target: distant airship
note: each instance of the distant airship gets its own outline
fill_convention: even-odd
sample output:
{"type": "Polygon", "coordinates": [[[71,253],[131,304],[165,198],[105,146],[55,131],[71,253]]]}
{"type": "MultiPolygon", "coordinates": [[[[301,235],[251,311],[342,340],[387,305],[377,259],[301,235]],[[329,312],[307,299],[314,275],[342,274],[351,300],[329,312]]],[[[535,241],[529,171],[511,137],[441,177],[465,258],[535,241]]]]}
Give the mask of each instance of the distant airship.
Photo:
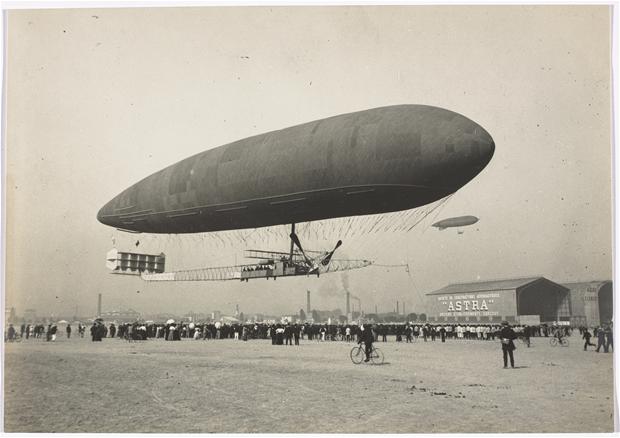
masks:
{"type": "Polygon", "coordinates": [[[102,223],[126,231],[156,233],[191,233],[262,227],[341,217],[393,212],[426,205],[455,192],[476,176],[491,161],[495,146],[492,137],[478,124],[459,114],[442,108],[420,105],[397,105],[344,114],[251,137],[199,153],[151,175],[125,190],[101,208],[96,218],[102,223]]]}
{"type": "MultiPolygon", "coordinates": [[[[455,217],[442,220],[435,223],[431,226],[438,228],[439,230],[443,230],[447,228],[452,228],[457,227],[468,226],[476,223],[479,219],[474,216],[461,216],[459,217],[455,217]]],[[[462,234],[462,232],[459,233],[462,234]]]]}

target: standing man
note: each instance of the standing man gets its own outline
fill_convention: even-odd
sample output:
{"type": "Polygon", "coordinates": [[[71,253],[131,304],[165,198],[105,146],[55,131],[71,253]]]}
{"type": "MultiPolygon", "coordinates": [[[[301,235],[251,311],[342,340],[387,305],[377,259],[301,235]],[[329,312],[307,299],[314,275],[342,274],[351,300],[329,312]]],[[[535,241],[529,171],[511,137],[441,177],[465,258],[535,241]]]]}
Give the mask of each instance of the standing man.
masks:
{"type": "Polygon", "coordinates": [[[526,344],[529,349],[530,346],[530,339],[532,330],[530,326],[526,325],[525,326],[523,329],[523,336],[526,344]]]}
{"type": "Polygon", "coordinates": [[[365,345],[365,353],[366,357],[364,361],[367,362],[370,360],[370,356],[372,351],[372,345],[374,341],[374,336],[372,332],[372,328],[370,324],[362,325],[360,328],[361,332],[360,339],[358,342],[360,345],[363,341],[365,345]]]}
{"type": "Polygon", "coordinates": [[[598,343],[597,347],[595,351],[598,353],[603,346],[603,349],[606,345],[605,340],[605,333],[602,327],[598,327],[596,334],[598,342],[598,343]]]}
{"type": "Polygon", "coordinates": [[[610,326],[606,325],[604,330],[605,336],[606,334],[605,352],[608,353],[611,346],[612,350],[613,350],[613,332],[610,326]]]}
{"type": "Polygon", "coordinates": [[[71,335],[71,333],[72,329],[70,324],[68,324],[66,328],[67,339],[70,339],[71,335]]]}
{"type": "Polygon", "coordinates": [[[295,324],[293,328],[293,333],[295,345],[299,345],[300,333],[300,326],[297,324],[295,324]]]}
{"type": "Polygon", "coordinates": [[[405,329],[406,341],[407,343],[411,343],[412,341],[412,336],[413,330],[410,324],[408,323],[405,329]]]}
{"type": "Polygon", "coordinates": [[[587,346],[595,346],[595,344],[591,343],[590,340],[592,335],[590,333],[587,327],[585,327],[581,330],[583,334],[582,339],[585,339],[584,347],[584,351],[587,351],[587,346]]]}
{"type": "Polygon", "coordinates": [[[16,331],[12,324],[9,324],[9,326],[7,332],[7,338],[9,342],[13,342],[15,339],[16,335],[16,331]]]}
{"type": "Polygon", "coordinates": [[[285,345],[292,345],[292,339],[293,337],[292,328],[290,324],[291,323],[287,323],[284,330],[285,345]]]}
{"type": "Polygon", "coordinates": [[[507,363],[508,355],[510,358],[510,363],[512,368],[514,368],[514,357],[513,352],[516,348],[513,341],[518,337],[507,321],[502,321],[502,328],[500,331],[499,336],[501,340],[502,350],[503,355],[504,369],[508,368],[507,367],[507,363]]]}

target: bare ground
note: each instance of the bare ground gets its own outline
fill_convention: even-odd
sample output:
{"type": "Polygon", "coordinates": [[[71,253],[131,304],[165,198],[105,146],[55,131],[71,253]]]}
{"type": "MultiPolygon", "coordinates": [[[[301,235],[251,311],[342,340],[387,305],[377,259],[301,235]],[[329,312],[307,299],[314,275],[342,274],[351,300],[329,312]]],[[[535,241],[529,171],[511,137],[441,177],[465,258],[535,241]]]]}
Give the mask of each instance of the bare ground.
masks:
{"type": "Polygon", "coordinates": [[[381,366],[351,364],[349,353],[353,343],[303,341],[301,346],[272,346],[270,341],[196,341],[166,342],[157,339],[134,344],[112,338],[96,344],[86,339],[60,339],[54,343],[32,340],[5,345],[5,432],[215,432],[368,433],[493,432],[613,432],[613,379],[612,354],[584,352],[576,335],[568,348],[550,346],[546,338],[534,338],[531,349],[519,344],[515,353],[517,369],[503,369],[499,342],[464,341],[401,343],[391,342],[375,344],[385,353],[386,363],[381,366]]]}

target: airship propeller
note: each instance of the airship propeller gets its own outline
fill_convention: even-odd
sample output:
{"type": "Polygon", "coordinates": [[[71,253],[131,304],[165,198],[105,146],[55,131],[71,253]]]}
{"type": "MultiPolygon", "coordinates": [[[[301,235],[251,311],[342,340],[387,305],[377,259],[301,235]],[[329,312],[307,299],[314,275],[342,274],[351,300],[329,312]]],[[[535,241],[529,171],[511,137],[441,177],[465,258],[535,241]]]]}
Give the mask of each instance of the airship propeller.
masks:
{"type": "Polygon", "coordinates": [[[340,240],[339,240],[336,245],[334,249],[325,256],[321,262],[321,263],[323,266],[327,266],[330,262],[333,255],[338,248],[342,245],[342,241],[340,240]]]}
{"type": "Polygon", "coordinates": [[[309,269],[308,273],[311,274],[316,273],[320,267],[319,264],[323,266],[328,266],[334,253],[342,244],[341,240],[338,241],[333,250],[324,254],[319,261],[319,257],[312,259],[307,256],[304,251],[301,245],[300,241],[298,237],[295,233],[291,233],[290,238],[300,251],[309,269]]]}
{"type": "Polygon", "coordinates": [[[312,264],[312,259],[308,258],[303,249],[301,245],[300,241],[298,237],[295,233],[290,233],[290,238],[300,251],[306,262],[310,265],[312,264]]]}

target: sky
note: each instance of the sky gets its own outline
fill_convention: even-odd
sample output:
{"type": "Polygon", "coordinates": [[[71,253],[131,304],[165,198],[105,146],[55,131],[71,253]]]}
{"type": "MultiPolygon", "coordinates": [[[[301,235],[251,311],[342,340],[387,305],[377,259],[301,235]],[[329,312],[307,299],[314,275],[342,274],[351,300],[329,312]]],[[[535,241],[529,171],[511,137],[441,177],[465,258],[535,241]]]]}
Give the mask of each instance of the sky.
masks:
{"type": "MultiPolygon", "coordinates": [[[[237,304],[244,313],[291,314],[305,307],[307,289],[311,291],[313,309],[344,309],[344,286],[361,299],[363,311],[393,311],[397,301],[406,303],[407,312],[424,312],[423,295],[450,283],[538,275],[560,283],[612,279],[612,245],[610,8],[606,6],[429,6],[231,7],[10,10],[7,21],[5,170],[6,222],[6,307],[35,308],[39,315],[95,315],[98,293],[103,294],[103,311],[132,308],[144,313],[233,312],[237,304]],[[243,245],[216,246],[213,236],[127,235],[97,222],[96,213],[106,202],[137,181],[188,156],[242,138],[338,114],[395,104],[429,104],[461,113],[484,127],[496,141],[495,155],[485,170],[409,232],[347,236],[337,256],[370,259],[381,265],[409,264],[409,272],[403,267],[375,267],[321,276],[250,282],[147,283],[135,277],[111,275],[105,266],[105,254],[112,246],[129,251],[140,240],[140,250],[165,252],[170,270],[243,262],[243,245]],[[439,231],[431,227],[431,220],[475,214],[481,221],[468,229],[439,231]]],[[[339,237],[332,223],[307,225],[318,231],[312,244],[331,247],[339,237]]],[[[259,240],[260,249],[287,250],[286,237],[259,240]]]]}

